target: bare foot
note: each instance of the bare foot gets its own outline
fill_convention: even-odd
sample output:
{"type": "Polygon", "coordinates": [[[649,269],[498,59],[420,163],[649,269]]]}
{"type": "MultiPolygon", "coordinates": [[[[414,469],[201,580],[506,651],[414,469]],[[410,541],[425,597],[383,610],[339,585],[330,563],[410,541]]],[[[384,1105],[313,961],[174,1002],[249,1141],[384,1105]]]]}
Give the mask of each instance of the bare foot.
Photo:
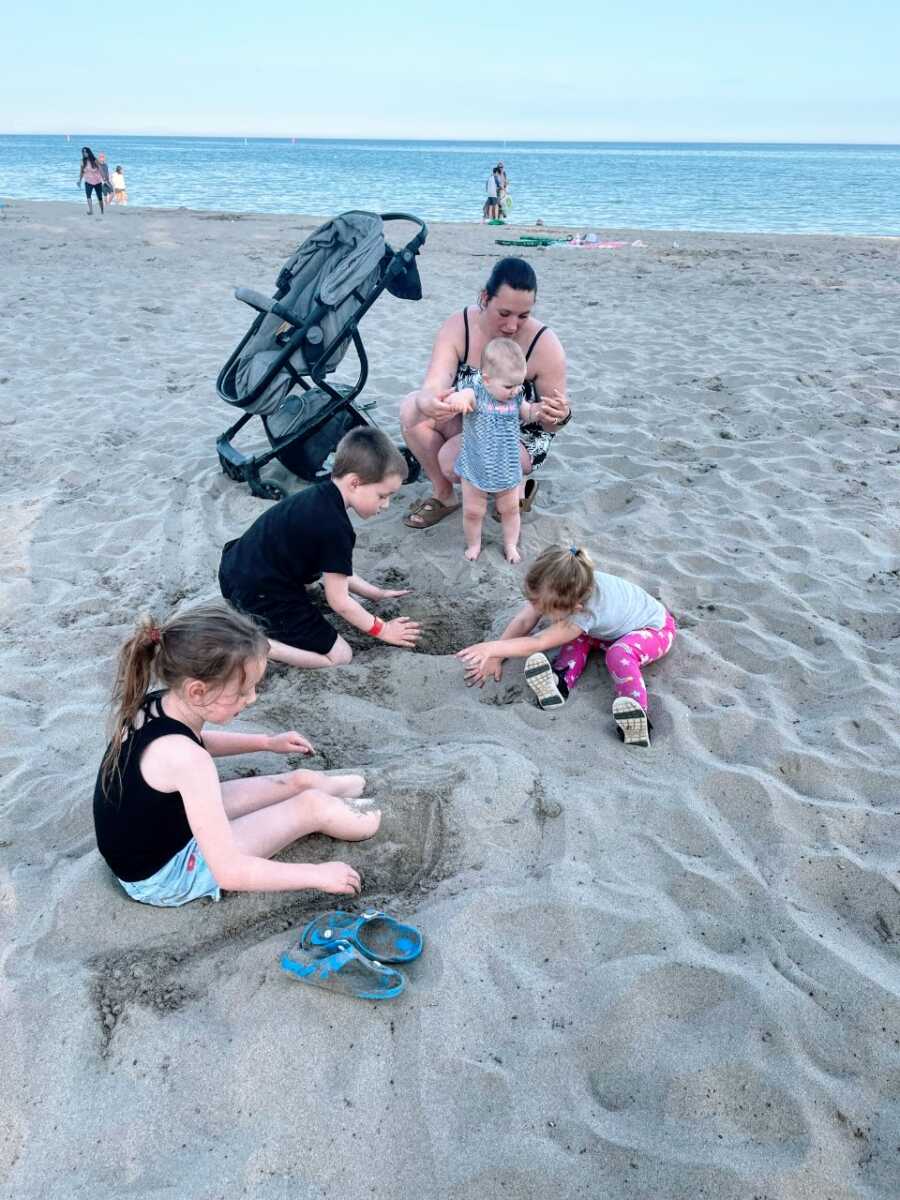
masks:
{"type": "MultiPolygon", "coordinates": [[[[346,798],[320,793],[318,801],[320,808],[319,832],[340,840],[353,841],[364,840],[373,836],[379,828],[382,814],[380,810],[362,806],[358,807],[348,802],[346,798]]],[[[371,803],[363,800],[362,805],[371,803]]]]}
{"type": "Polygon", "coordinates": [[[512,564],[517,564],[521,562],[521,555],[517,547],[513,546],[514,547],[505,547],[505,556],[507,561],[512,564]]]}
{"type": "Polygon", "coordinates": [[[365,788],[365,777],[358,774],[347,774],[348,775],[325,776],[319,785],[321,789],[332,795],[347,798],[358,798],[362,796],[365,788]]]}
{"type": "Polygon", "coordinates": [[[479,542],[478,544],[466,547],[465,558],[469,561],[475,561],[479,557],[481,550],[481,545],[479,542]]]}

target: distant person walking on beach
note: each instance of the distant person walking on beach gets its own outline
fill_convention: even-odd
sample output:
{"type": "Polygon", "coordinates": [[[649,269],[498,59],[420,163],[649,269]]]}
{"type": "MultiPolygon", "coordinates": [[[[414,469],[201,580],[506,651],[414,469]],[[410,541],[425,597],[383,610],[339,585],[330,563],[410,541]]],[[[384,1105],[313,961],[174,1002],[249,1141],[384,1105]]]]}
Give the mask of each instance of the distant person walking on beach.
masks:
{"type": "Polygon", "coordinates": [[[126,184],[122,165],[117,165],[112,175],[112,184],[114,191],[114,200],[117,205],[126,205],[128,200],[126,184]]]}
{"type": "Polygon", "coordinates": [[[112,203],[113,188],[110,179],[110,173],[105,154],[101,152],[97,157],[98,167],[102,176],[102,194],[107,204],[112,203]]]}
{"type": "Polygon", "coordinates": [[[104,211],[104,203],[102,187],[103,183],[103,175],[98,163],[90,147],[84,146],[82,150],[82,160],[77,185],[84,184],[87,202],[87,214],[93,214],[92,197],[94,191],[99,202],[101,215],[104,211]]]}

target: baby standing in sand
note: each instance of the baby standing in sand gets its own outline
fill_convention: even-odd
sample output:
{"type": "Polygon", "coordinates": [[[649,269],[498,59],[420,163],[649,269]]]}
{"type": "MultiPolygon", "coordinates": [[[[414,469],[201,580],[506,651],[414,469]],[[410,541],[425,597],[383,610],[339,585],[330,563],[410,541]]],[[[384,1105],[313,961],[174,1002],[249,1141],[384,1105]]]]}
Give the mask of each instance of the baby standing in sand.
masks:
{"type": "Polygon", "coordinates": [[[489,495],[493,495],[501,521],[505,558],[513,564],[522,560],[518,547],[521,523],[519,500],[519,489],[523,476],[519,446],[519,425],[540,419],[540,404],[525,401],[523,387],[527,367],[524,352],[512,339],[500,337],[489,341],[483,350],[480,370],[473,373],[472,386],[447,396],[448,407],[464,414],[461,449],[454,468],[461,481],[466,560],[475,561],[480,555],[482,530],[489,495]]]}
{"type": "Polygon", "coordinates": [[[588,552],[576,547],[551,546],[542,552],[527,570],[524,588],[527,603],[510,622],[498,640],[470,646],[456,655],[467,665],[467,682],[480,685],[490,675],[499,680],[505,657],[526,657],[525,678],[543,710],[563,705],[585,668],[590,650],[601,649],[614,684],[613,718],[621,739],[628,744],[649,746],[648,697],[640,668],[667,655],[677,634],[674,618],[659,601],[631,581],[596,570],[588,552]],[[535,635],[533,631],[543,617],[553,623],[535,635]],[[553,663],[544,652],[559,648],[553,663]]]}

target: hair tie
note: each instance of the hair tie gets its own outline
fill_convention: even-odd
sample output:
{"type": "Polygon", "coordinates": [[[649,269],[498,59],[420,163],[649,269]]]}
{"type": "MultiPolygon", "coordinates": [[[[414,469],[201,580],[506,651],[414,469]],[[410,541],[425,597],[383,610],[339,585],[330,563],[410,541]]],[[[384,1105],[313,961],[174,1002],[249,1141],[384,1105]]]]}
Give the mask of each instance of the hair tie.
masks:
{"type": "Polygon", "coordinates": [[[577,556],[579,552],[579,547],[570,546],[569,549],[570,554],[574,557],[578,557],[577,556]]]}
{"type": "Polygon", "coordinates": [[[152,626],[148,631],[148,638],[151,644],[158,645],[161,639],[161,631],[157,626],[152,626]]]}

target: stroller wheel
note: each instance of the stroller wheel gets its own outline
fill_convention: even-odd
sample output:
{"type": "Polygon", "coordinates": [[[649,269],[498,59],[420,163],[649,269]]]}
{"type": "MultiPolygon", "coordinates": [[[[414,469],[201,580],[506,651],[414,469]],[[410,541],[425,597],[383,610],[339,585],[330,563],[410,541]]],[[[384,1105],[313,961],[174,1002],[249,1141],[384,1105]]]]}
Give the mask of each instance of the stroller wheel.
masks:
{"type": "Polygon", "coordinates": [[[407,476],[403,482],[405,484],[411,484],[417,481],[421,474],[421,465],[406,445],[397,446],[409,466],[407,476]]]}

